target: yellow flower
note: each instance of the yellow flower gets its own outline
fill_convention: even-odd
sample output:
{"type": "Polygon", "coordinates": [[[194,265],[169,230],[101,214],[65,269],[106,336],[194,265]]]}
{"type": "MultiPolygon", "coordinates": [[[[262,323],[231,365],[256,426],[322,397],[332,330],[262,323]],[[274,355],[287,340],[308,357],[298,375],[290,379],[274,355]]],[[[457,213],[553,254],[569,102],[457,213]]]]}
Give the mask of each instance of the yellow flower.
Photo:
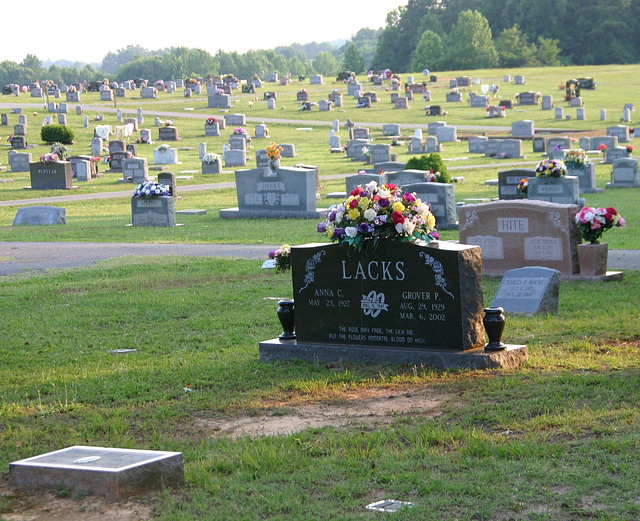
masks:
{"type": "Polygon", "coordinates": [[[326,232],[329,239],[331,239],[334,235],[335,226],[332,224],[330,224],[327,228],[326,232]]]}
{"type": "Polygon", "coordinates": [[[435,216],[431,213],[429,213],[426,218],[426,223],[430,228],[434,228],[436,223],[435,216]]]}
{"type": "Polygon", "coordinates": [[[351,220],[355,220],[356,219],[360,216],[360,212],[358,208],[354,208],[349,210],[348,215],[351,220]]]}
{"type": "Polygon", "coordinates": [[[392,208],[394,212],[401,212],[405,210],[405,206],[400,202],[398,201],[394,203],[393,202],[392,208]]]}

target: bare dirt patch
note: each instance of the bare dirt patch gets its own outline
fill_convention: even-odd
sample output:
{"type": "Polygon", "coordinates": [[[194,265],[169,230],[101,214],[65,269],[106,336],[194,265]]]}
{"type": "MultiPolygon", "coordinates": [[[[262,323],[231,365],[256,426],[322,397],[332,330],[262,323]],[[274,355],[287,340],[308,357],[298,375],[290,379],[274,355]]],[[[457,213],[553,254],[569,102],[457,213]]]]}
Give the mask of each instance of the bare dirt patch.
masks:
{"type": "Polygon", "coordinates": [[[197,420],[198,426],[211,430],[213,436],[229,436],[233,439],[245,436],[254,437],[291,434],[310,428],[319,428],[327,426],[339,427],[351,425],[378,426],[391,423],[396,418],[407,415],[432,417],[440,414],[440,406],[447,399],[444,395],[431,389],[405,391],[391,391],[387,389],[372,389],[374,390],[347,392],[342,395],[339,403],[323,403],[291,407],[277,407],[259,415],[236,417],[230,420],[221,420],[206,418],[197,420]]]}

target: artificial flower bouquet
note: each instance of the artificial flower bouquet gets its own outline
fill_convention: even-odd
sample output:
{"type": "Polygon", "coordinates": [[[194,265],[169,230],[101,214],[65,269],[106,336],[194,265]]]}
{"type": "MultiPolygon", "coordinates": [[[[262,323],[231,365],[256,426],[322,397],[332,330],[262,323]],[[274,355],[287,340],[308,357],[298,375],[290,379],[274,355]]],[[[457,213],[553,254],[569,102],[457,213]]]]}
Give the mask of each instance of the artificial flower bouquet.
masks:
{"type": "Polygon", "coordinates": [[[349,245],[361,250],[365,240],[373,239],[374,246],[380,239],[415,242],[419,240],[429,242],[440,238],[435,229],[436,222],[429,205],[416,197],[415,193],[404,192],[394,184],[388,183],[379,187],[374,180],[366,185],[357,187],[344,202],[330,207],[325,220],[318,224],[317,231],[327,236],[331,241],[349,245]]]}
{"type": "Polygon", "coordinates": [[[271,251],[268,258],[276,261],[276,270],[281,272],[289,270],[291,266],[291,246],[287,244],[283,244],[281,247],[271,251]]]}
{"type": "Polygon", "coordinates": [[[170,190],[170,186],[151,181],[145,181],[139,184],[135,187],[133,196],[136,197],[149,199],[150,198],[160,196],[167,196],[171,195],[170,190]]]}
{"type": "Polygon", "coordinates": [[[535,170],[536,176],[541,177],[561,177],[566,175],[568,171],[567,167],[563,161],[559,159],[543,159],[537,166],[535,170]]]}
{"type": "Polygon", "coordinates": [[[584,207],[575,215],[575,220],[577,227],[581,233],[583,240],[592,244],[597,244],[603,233],[608,230],[614,227],[624,228],[626,223],[624,218],[612,207],[604,208],[584,207]]]}
{"type": "Polygon", "coordinates": [[[567,167],[572,168],[582,168],[590,162],[589,158],[585,150],[581,148],[575,149],[566,149],[564,152],[564,162],[567,167]]]}

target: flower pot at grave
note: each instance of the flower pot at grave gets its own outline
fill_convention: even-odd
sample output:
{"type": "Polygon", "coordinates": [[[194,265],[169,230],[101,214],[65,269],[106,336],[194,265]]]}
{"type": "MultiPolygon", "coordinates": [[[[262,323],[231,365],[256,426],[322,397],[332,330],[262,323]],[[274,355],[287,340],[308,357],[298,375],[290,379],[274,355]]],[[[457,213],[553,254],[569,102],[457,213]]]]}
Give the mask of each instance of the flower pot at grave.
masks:
{"type": "Polygon", "coordinates": [[[580,274],[584,276],[598,276],[606,274],[608,258],[608,243],[598,244],[585,243],[587,244],[578,244],[578,255],[580,270],[580,274]]]}
{"type": "Polygon", "coordinates": [[[176,226],[175,199],[171,196],[156,196],[148,198],[142,197],[131,197],[132,219],[133,226],[148,226],[171,227],[176,226]]]}
{"type": "Polygon", "coordinates": [[[202,174],[216,174],[221,173],[222,169],[222,164],[220,158],[212,163],[202,162],[202,174]]]}
{"type": "Polygon", "coordinates": [[[280,166],[280,159],[269,159],[269,167],[274,174],[280,166]]]}

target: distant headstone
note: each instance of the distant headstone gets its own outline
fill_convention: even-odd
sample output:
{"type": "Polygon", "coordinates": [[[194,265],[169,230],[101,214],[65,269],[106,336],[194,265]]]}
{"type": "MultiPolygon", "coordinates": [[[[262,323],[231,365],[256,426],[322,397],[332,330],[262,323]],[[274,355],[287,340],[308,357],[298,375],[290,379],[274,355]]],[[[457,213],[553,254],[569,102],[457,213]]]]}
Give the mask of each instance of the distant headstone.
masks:
{"type": "Polygon", "coordinates": [[[32,162],[30,165],[31,188],[43,190],[56,189],[73,189],[73,182],[72,178],[73,174],[70,162],[53,162],[44,164],[40,162],[32,162]]]}
{"type": "Polygon", "coordinates": [[[316,170],[311,168],[301,168],[279,167],[275,173],[267,168],[259,168],[247,170],[236,170],[235,175],[238,204],[238,208],[221,210],[219,214],[221,218],[316,218],[321,215],[316,209],[316,170]]]}
{"type": "Polygon", "coordinates": [[[11,171],[14,172],[30,172],[30,164],[32,161],[32,153],[24,153],[18,152],[14,150],[9,150],[8,155],[8,159],[11,171]]]}
{"type": "Polygon", "coordinates": [[[165,126],[159,128],[159,141],[178,141],[182,139],[179,136],[178,128],[173,126],[165,126]]]}
{"type": "Polygon", "coordinates": [[[532,137],[535,133],[534,122],[530,120],[524,120],[522,121],[516,121],[512,123],[512,136],[517,137],[532,137]]]}
{"type": "Polygon", "coordinates": [[[561,274],[558,270],[542,267],[526,267],[507,271],[502,279],[490,307],[502,307],[508,313],[541,314],[557,314],[561,279],[561,274]]]}
{"type": "Polygon", "coordinates": [[[436,219],[436,228],[441,230],[454,229],[458,229],[458,223],[454,189],[453,184],[433,182],[427,182],[402,186],[404,190],[411,193],[415,192],[417,197],[430,205],[431,211],[436,219]]]}
{"type": "Polygon", "coordinates": [[[639,160],[636,158],[618,158],[613,164],[613,170],[611,174],[611,182],[606,184],[607,188],[633,188],[640,187],[640,183],[639,160]]]}
{"type": "Polygon", "coordinates": [[[178,151],[176,148],[158,149],[157,148],[153,150],[153,160],[154,164],[178,164],[178,151]]]}
{"type": "Polygon", "coordinates": [[[122,169],[124,181],[138,184],[149,180],[147,158],[141,157],[130,157],[122,160],[122,169]]]}
{"type": "Polygon", "coordinates": [[[523,178],[534,177],[536,174],[534,169],[513,169],[504,171],[498,172],[499,199],[504,200],[515,200],[526,199],[527,195],[518,190],[518,185],[523,178]]]}
{"type": "Polygon", "coordinates": [[[26,225],[51,225],[66,224],[66,212],[65,208],[48,206],[31,206],[18,208],[16,215],[13,222],[13,226],[26,225]]]}

